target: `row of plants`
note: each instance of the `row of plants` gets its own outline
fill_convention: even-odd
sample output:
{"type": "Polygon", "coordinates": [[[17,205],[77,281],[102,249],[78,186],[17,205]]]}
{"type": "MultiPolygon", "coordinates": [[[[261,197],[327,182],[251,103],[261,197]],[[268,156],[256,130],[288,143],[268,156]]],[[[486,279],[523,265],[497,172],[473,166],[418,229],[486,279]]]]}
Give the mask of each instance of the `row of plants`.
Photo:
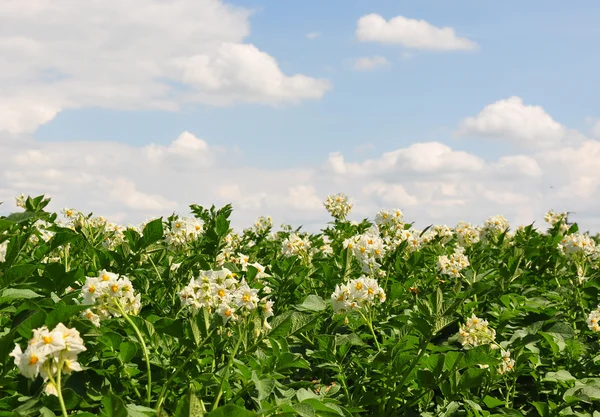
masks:
{"type": "Polygon", "coordinates": [[[359,222],[347,220],[352,207],[345,195],[329,195],[323,204],[333,218],[319,233],[309,233],[284,225],[276,231],[270,217],[260,217],[251,227],[237,232],[230,227],[231,206],[206,208],[191,204],[189,217],[174,215],[148,220],[139,226],[113,224],[104,218],[66,208],[59,214],[46,211],[49,198],[18,196],[17,205],[23,210],[0,219],[0,416],[68,415],[135,416],[324,416],[600,416],[599,293],[600,248],[595,238],[566,223],[565,213],[546,213],[547,227],[523,226],[512,228],[500,214],[477,226],[462,221],[453,227],[434,225],[422,231],[405,221],[401,210],[383,210],[359,222]]]}

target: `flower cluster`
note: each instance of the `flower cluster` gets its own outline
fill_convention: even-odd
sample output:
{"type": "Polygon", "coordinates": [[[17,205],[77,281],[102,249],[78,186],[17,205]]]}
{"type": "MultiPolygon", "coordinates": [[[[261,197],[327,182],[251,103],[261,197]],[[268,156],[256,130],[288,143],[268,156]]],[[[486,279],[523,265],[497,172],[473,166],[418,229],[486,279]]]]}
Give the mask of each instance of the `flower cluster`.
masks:
{"type": "Polygon", "coordinates": [[[336,219],[340,220],[344,220],[351,210],[353,205],[349,203],[347,195],[341,194],[328,195],[324,203],[324,205],[328,212],[336,219]]]}
{"type": "Polygon", "coordinates": [[[186,245],[190,242],[197,240],[203,234],[204,226],[202,220],[195,218],[183,217],[171,221],[168,230],[165,234],[165,240],[168,246],[172,249],[180,248],[186,245]]]}
{"type": "Polygon", "coordinates": [[[403,212],[399,209],[395,209],[393,210],[382,210],[377,213],[375,218],[375,222],[378,226],[383,227],[400,228],[401,230],[404,226],[403,217],[403,212]]]}
{"type": "Polygon", "coordinates": [[[224,239],[225,245],[221,251],[217,256],[216,261],[218,266],[222,266],[225,262],[229,261],[240,246],[242,239],[240,235],[232,231],[226,235],[224,239]]]}
{"type": "Polygon", "coordinates": [[[311,255],[312,255],[318,252],[325,256],[333,254],[333,250],[331,246],[331,240],[326,236],[322,236],[322,245],[313,248],[312,252],[311,250],[311,255]]]}
{"type": "Polygon", "coordinates": [[[494,341],[496,333],[494,329],[490,327],[488,321],[477,317],[473,314],[471,318],[469,318],[465,324],[460,325],[458,337],[460,343],[464,346],[468,346],[473,347],[490,343],[494,341]]]}
{"type": "Polygon", "coordinates": [[[514,370],[515,363],[514,359],[512,359],[510,355],[510,351],[502,349],[501,354],[501,361],[500,366],[497,370],[500,375],[503,375],[513,370],[514,370]]]}
{"type": "Polygon", "coordinates": [[[377,269],[381,266],[377,261],[382,259],[385,253],[385,247],[383,239],[380,237],[378,228],[374,225],[364,233],[347,239],[343,243],[343,247],[350,249],[362,268],[363,272],[368,273],[377,269]]]}
{"type": "Polygon", "coordinates": [[[455,226],[454,231],[455,231],[458,243],[463,247],[468,247],[480,241],[480,230],[469,223],[462,221],[455,226]]]}
{"type": "Polygon", "coordinates": [[[269,216],[260,216],[255,222],[253,226],[253,230],[256,235],[262,235],[268,232],[273,226],[273,222],[271,217],[269,216]]]}
{"type": "Polygon", "coordinates": [[[283,240],[282,245],[282,254],[287,257],[294,256],[302,256],[307,254],[311,247],[311,243],[308,236],[301,237],[296,233],[291,233],[287,238],[283,240]]]}
{"type": "MultiPolygon", "coordinates": [[[[121,225],[113,223],[107,222],[105,226],[104,237],[102,244],[104,248],[109,250],[113,250],[117,247],[125,242],[125,236],[124,232],[128,229],[121,225]]],[[[137,227],[133,229],[137,231],[137,227]]]]}
{"type": "Polygon", "coordinates": [[[190,280],[192,281],[178,294],[183,305],[191,307],[196,310],[205,308],[210,312],[216,311],[226,324],[229,320],[237,321],[240,316],[244,317],[257,309],[262,311],[265,327],[269,327],[267,319],[273,315],[273,302],[266,297],[259,299],[258,290],[250,287],[243,278],[240,282],[230,270],[224,268],[219,270],[200,271],[199,276],[190,280]]]}
{"type": "Polygon", "coordinates": [[[597,250],[596,247],[595,241],[586,234],[576,233],[564,236],[558,245],[559,251],[564,255],[570,256],[583,255],[583,256],[590,255],[594,255],[597,250]]]}
{"type": "Polygon", "coordinates": [[[78,354],[87,350],[78,331],[73,328],[68,328],[60,322],[53,330],[49,330],[46,326],[33,330],[33,335],[24,353],[18,343],[10,354],[14,359],[15,364],[19,369],[20,373],[27,378],[35,380],[40,374],[45,382],[50,381],[45,387],[44,391],[50,395],[57,395],[56,376],[57,372],[69,373],[82,370],[81,366],[77,361],[78,354]]]}
{"type": "Polygon", "coordinates": [[[454,253],[449,256],[447,255],[439,256],[437,266],[440,273],[454,277],[461,277],[460,271],[469,266],[470,264],[468,258],[464,253],[464,248],[459,246],[454,253]]]}
{"type": "Polygon", "coordinates": [[[600,330],[600,305],[598,305],[597,309],[590,312],[588,316],[587,321],[588,326],[591,330],[595,332],[599,332],[600,330]]]}
{"type": "Polygon", "coordinates": [[[362,277],[352,280],[345,284],[338,284],[331,296],[331,300],[333,307],[335,313],[362,309],[370,307],[377,301],[382,304],[386,299],[386,294],[375,279],[362,276],[362,277]]]}
{"type": "Polygon", "coordinates": [[[81,290],[82,304],[91,306],[88,309],[82,312],[82,317],[86,318],[99,327],[100,321],[111,317],[120,317],[124,311],[127,315],[137,315],[141,307],[140,295],[135,293],[131,281],[126,277],[102,270],[97,277],[87,277],[84,285],[81,290]]]}
{"type": "Polygon", "coordinates": [[[26,208],[26,198],[24,194],[19,194],[15,199],[16,206],[22,208],[26,208]]]}
{"type": "Polygon", "coordinates": [[[0,243],[0,262],[5,262],[6,255],[9,241],[7,240],[6,240],[0,243]]]}
{"type": "Polygon", "coordinates": [[[36,233],[33,233],[30,237],[30,241],[34,244],[38,244],[40,241],[40,239],[47,243],[55,234],[55,233],[46,229],[53,225],[43,220],[39,219],[32,225],[35,229],[36,233]]]}
{"type": "Polygon", "coordinates": [[[485,221],[481,230],[481,235],[485,238],[489,238],[495,236],[504,232],[509,228],[509,224],[507,220],[501,215],[496,215],[489,218],[485,221]]]}
{"type": "Polygon", "coordinates": [[[558,224],[560,224],[560,228],[561,232],[566,232],[568,229],[568,225],[566,224],[567,214],[566,212],[558,213],[551,210],[545,214],[544,219],[551,227],[553,227],[558,224]]]}

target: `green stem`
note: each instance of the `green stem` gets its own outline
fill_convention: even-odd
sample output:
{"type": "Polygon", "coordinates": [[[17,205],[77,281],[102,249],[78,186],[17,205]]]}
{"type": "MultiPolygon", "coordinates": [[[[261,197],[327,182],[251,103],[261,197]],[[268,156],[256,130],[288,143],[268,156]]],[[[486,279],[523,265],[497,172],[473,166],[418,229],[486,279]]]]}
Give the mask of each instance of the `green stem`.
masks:
{"type": "Polygon", "coordinates": [[[352,257],[351,249],[348,247],[346,251],[346,259],[344,271],[343,280],[345,282],[349,276],[350,274],[351,267],[352,257]]]}
{"type": "Polygon", "coordinates": [[[218,406],[221,396],[222,396],[225,382],[228,378],[229,370],[232,364],[236,354],[241,344],[242,339],[242,335],[238,333],[238,340],[230,357],[228,361],[221,380],[218,393],[213,403],[212,410],[215,410],[218,406]]]}
{"type": "Polygon", "coordinates": [[[57,391],[57,395],[61,410],[64,417],[68,417],[68,415],[62,394],[61,380],[62,378],[62,368],[65,362],[61,359],[58,364],[57,377],[56,381],[52,376],[51,370],[48,362],[45,364],[48,364],[47,368],[47,372],[50,382],[50,383],[54,385],[57,391]]]}
{"type": "Polygon", "coordinates": [[[151,371],[149,355],[148,349],[140,331],[134,322],[124,310],[120,304],[121,303],[115,302],[118,308],[124,319],[128,322],[135,332],[142,347],[145,359],[147,370],[147,404],[150,405],[151,403],[151,371]]]}
{"type": "Polygon", "coordinates": [[[162,404],[164,401],[167,390],[171,382],[195,356],[199,353],[201,349],[214,333],[215,329],[212,329],[208,335],[197,347],[191,355],[187,357],[183,363],[178,367],[165,383],[157,401],[156,410],[156,414],[159,415],[162,404]]]}
{"type": "Polygon", "coordinates": [[[373,328],[372,323],[370,316],[368,318],[361,312],[359,312],[362,317],[365,321],[367,325],[370,330],[375,342],[378,352],[381,352],[381,348],[379,344],[378,340],[373,328]]]}

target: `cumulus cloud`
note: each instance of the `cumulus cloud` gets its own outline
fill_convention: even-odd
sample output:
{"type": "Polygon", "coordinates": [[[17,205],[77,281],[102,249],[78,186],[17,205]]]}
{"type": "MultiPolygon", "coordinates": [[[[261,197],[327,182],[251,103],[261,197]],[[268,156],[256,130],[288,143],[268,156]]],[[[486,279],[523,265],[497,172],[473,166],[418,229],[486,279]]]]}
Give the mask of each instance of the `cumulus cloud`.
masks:
{"type": "Polygon", "coordinates": [[[600,138],[600,120],[597,120],[593,122],[591,129],[591,134],[595,137],[600,138]]]}
{"type": "Polygon", "coordinates": [[[318,99],[331,87],[329,81],[300,74],[284,74],[275,58],[244,40],[249,34],[250,10],[228,4],[221,0],[108,0],[100,2],[82,2],[74,0],[23,0],[16,2],[3,2],[0,18],[0,55],[4,58],[0,76],[0,130],[14,134],[33,131],[40,125],[49,121],[64,109],[90,106],[123,109],[149,109],[174,110],[191,103],[203,103],[211,105],[228,105],[239,101],[275,105],[307,99],[318,99]]]}
{"type": "Polygon", "coordinates": [[[431,50],[472,50],[478,47],[477,43],[464,37],[460,37],[456,35],[455,30],[451,27],[437,27],[424,20],[411,19],[403,16],[398,16],[393,18],[388,21],[378,14],[368,14],[360,18],[357,23],[356,36],[361,41],[377,42],[387,44],[398,44],[408,48],[431,50]]]}
{"type": "Polygon", "coordinates": [[[190,132],[184,132],[169,143],[133,146],[115,142],[41,142],[28,138],[0,143],[0,202],[0,213],[12,211],[14,196],[22,192],[32,195],[46,194],[52,197],[51,209],[57,211],[64,206],[73,206],[85,212],[101,214],[115,221],[136,223],[152,216],[169,214],[174,211],[187,215],[189,204],[218,205],[234,203],[234,227],[246,227],[259,215],[272,215],[276,224],[285,222],[315,230],[330,220],[321,203],[328,193],[346,192],[355,203],[352,219],[372,218],[382,208],[403,208],[408,220],[423,228],[433,222],[452,225],[462,219],[478,224],[491,214],[503,214],[513,222],[529,223],[535,220],[541,223],[544,212],[551,209],[577,212],[575,219],[585,229],[600,230],[600,220],[594,213],[600,212],[600,201],[596,198],[600,190],[600,141],[591,139],[555,148],[538,150],[526,155],[516,154],[487,160],[439,142],[416,143],[380,154],[376,157],[348,161],[342,152],[324,156],[321,164],[305,167],[290,166],[284,169],[269,169],[246,162],[242,155],[232,158],[232,150],[218,147],[190,132]]]}
{"type": "Polygon", "coordinates": [[[359,58],[355,61],[353,66],[355,70],[363,71],[372,70],[376,68],[389,65],[389,61],[385,57],[381,56],[374,56],[372,57],[363,57],[359,58]]]}
{"type": "Polygon", "coordinates": [[[485,106],[478,115],[464,119],[455,135],[459,137],[468,137],[490,139],[506,140],[525,147],[538,148],[552,147],[562,142],[569,137],[575,139],[581,135],[576,132],[571,131],[548,115],[541,106],[531,105],[526,105],[520,97],[513,96],[485,106]]]}

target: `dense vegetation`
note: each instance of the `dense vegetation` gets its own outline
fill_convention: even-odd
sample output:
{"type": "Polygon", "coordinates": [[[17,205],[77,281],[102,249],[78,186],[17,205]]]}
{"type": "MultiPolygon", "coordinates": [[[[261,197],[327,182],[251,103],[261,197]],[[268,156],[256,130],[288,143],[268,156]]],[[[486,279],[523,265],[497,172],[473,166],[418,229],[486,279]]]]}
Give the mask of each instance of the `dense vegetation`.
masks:
{"type": "Polygon", "coordinates": [[[42,197],[16,199],[24,211],[0,219],[0,416],[51,416],[65,414],[116,416],[486,416],[600,416],[600,410],[599,279],[600,252],[593,237],[578,233],[577,225],[567,226],[563,214],[547,213],[548,230],[538,230],[531,225],[511,230],[503,216],[493,216],[478,228],[462,222],[452,228],[437,225],[420,232],[404,221],[399,210],[380,211],[371,221],[346,221],[351,206],[343,195],[334,195],[324,203],[334,219],[316,235],[285,227],[274,233],[270,218],[260,218],[253,226],[237,234],[229,227],[230,205],[219,209],[190,206],[193,217],[170,216],[127,227],[66,208],[61,216],[44,211],[49,201],[42,197]]]}

